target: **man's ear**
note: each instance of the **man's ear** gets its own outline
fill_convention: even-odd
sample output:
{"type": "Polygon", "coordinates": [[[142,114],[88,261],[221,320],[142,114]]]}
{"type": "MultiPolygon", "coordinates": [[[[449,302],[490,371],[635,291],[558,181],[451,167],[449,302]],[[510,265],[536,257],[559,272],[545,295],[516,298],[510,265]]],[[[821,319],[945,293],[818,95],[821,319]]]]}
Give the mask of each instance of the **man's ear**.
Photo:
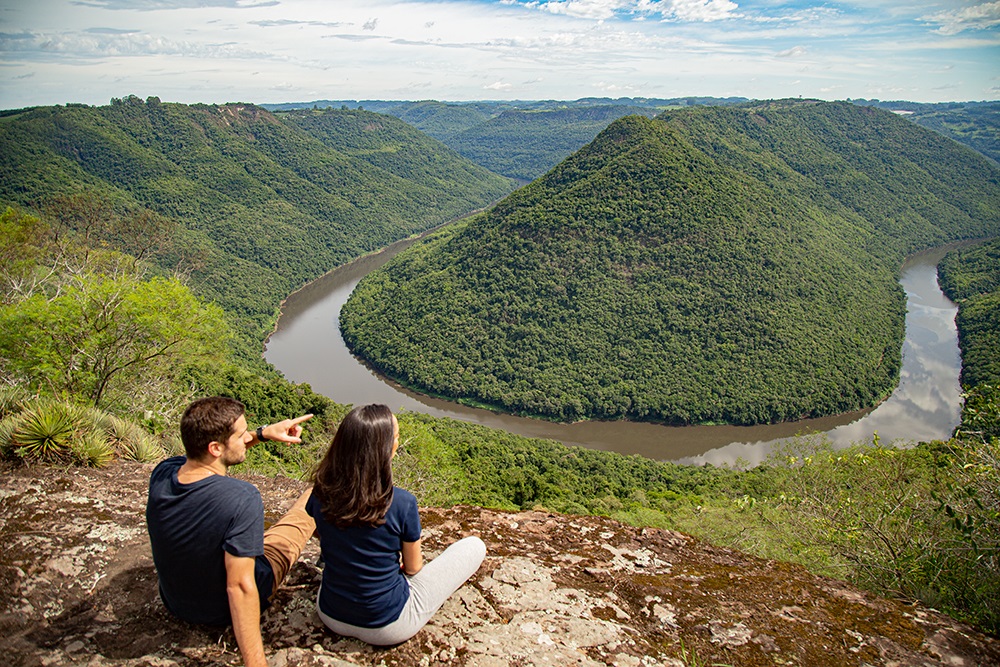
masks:
{"type": "Polygon", "coordinates": [[[207,449],[207,453],[213,458],[220,458],[225,448],[223,444],[216,441],[211,441],[208,445],[207,449]]]}

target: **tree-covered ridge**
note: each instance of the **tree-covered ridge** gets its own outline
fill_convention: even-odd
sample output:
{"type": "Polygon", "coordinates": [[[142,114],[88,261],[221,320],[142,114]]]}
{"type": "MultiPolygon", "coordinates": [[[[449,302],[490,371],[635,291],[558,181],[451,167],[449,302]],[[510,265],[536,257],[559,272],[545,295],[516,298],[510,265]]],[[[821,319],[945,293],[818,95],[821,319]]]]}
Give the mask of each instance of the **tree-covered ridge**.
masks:
{"type": "Polygon", "coordinates": [[[971,389],[985,383],[995,386],[1000,385],[1000,240],[995,240],[973,247],[954,251],[948,254],[939,265],[939,278],[942,290],[950,298],[961,305],[956,319],[963,362],[962,382],[965,387],[971,389]]]}
{"type": "Polygon", "coordinates": [[[381,142],[396,147],[396,156],[381,162],[361,156],[372,142],[362,129],[347,134],[335,148],[257,106],[238,104],[219,106],[167,104],[130,97],[104,107],[75,106],[38,108],[0,119],[0,200],[57,216],[68,214],[55,203],[69,194],[84,193],[116,209],[147,213],[174,229],[171,249],[160,254],[160,264],[172,268],[183,258],[193,267],[193,285],[200,294],[222,305],[233,317],[247,355],[258,356],[259,345],[272,324],[280,300],[299,285],[352,258],[485,205],[511,190],[510,182],[467,162],[439,143],[387,117],[365,112],[346,112],[340,128],[380,125],[381,142]],[[434,169],[413,169],[413,156],[419,156],[434,169]]]}
{"type": "Polygon", "coordinates": [[[701,105],[731,105],[746,102],[746,98],[684,97],[667,99],[655,98],[584,98],[572,101],[549,100],[483,101],[462,102],[365,100],[361,102],[321,100],[316,102],[263,105],[268,109],[278,111],[362,108],[396,117],[446,144],[475,163],[497,173],[526,181],[539,177],[572,153],[588,143],[612,121],[629,114],[652,116],[667,108],[701,105]]]}
{"type": "Polygon", "coordinates": [[[656,115],[659,109],[616,105],[576,107],[553,110],[534,111],[514,110],[505,111],[496,117],[442,140],[459,153],[474,162],[500,174],[524,180],[534,180],[590,141],[611,122],[626,115],[656,115]]]}
{"type": "Polygon", "coordinates": [[[854,100],[854,104],[871,105],[905,114],[907,118],[919,125],[936,131],[948,137],[971,147],[996,161],[1000,162],[1000,102],[952,102],[928,104],[900,101],[854,100]]]}
{"type": "Polygon", "coordinates": [[[434,138],[444,141],[449,137],[485,122],[501,112],[502,106],[498,104],[488,106],[480,104],[451,104],[435,101],[422,101],[410,103],[399,104],[383,112],[394,116],[434,138]]]}
{"type": "Polygon", "coordinates": [[[427,197],[454,198],[462,192],[495,189],[498,182],[496,175],[463,158],[445,146],[428,140],[426,135],[413,127],[394,117],[361,110],[300,110],[284,112],[276,115],[283,121],[302,130],[328,147],[352,158],[360,160],[403,179],[418,182],[427,188],[427,197]]]}
{"type": "Polygon", "coordinates": [[[511,195],[479,219],[441,233],[401,255],[360,284],[341,314],[342,331],[355,352],[405,384],[447,397],[555,419],[623,418],[681,423],[762,423],[842,412],[871,406],[889,393],[898,379],[905,302],[895,276],[906,252],[959,238],[1000,232],[1000,169],[978,154],[886,112],[840,104],[773,103],[739,109],[709,108],[668,112],[658,120],[630,116],[611,125],[596,140],[537,181],[511,195]]]}

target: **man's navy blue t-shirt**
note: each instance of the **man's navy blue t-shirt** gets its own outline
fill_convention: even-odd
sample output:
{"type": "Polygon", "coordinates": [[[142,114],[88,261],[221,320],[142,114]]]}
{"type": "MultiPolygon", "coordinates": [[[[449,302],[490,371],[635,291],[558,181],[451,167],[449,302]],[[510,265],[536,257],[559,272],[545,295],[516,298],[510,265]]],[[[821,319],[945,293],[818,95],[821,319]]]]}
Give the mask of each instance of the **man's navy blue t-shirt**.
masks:
{"type": "Polygon", "coordinates": [[[380,628],[396,620],[409,597],[409,584],[400,566],[400,555],[403,542],[415,542],[420,539],[421,531],[417,502],[413,494],[394,486],[392,502],[383,525],[377,527],[355,526],[341,529],[327,522],[323,516],[321,503],[314,492],[306,506],[306,511],[316,520],[324,567],[319,599],[319,606],[323,613],[341,622],[360,627],[380,628]]]}
{"type": "Polygon", "coordinates": [[[255,576],[263,610],[267,605],[273,582],[273,573],[263,554],[264,511],[260,493],[251,483],[225,476],[214,475],[190,484],[178,483],[177,470],[187,461],[183,455],[160,462],[151,474],[146,516],[153,557],[159,580],[160,595],[167,609],[176,616],[189,622],[213,625],[229,625],[231,618],[226,583],[225,554],[256,559],[255,576]]]}

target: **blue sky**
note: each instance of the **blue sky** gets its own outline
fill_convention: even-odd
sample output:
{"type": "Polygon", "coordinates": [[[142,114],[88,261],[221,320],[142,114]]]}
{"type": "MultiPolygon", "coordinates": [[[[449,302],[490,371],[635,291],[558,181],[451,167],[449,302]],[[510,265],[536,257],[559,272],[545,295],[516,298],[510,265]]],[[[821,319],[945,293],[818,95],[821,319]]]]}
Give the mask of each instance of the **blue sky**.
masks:
{"type": "Polygon", "coordinates": [[[185,103],[310,101],[318,99],[573,99],[592,96],[624,97],[739,96],[752,98],[809,97],[824,99],[872,98],[929,102],[1000,99],[1000,1],[923,0],[422,0],[0,0],[0,108],[80,102],[98,105],[129,94],[185,103]]]}

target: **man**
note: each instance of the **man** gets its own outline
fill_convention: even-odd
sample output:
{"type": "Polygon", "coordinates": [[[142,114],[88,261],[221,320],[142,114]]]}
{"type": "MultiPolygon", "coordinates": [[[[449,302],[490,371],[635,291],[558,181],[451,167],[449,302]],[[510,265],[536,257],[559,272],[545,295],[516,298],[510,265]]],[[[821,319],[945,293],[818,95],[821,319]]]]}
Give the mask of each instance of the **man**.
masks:
{"type": "Polygon", "coordinates": [[[266,440],[300,444],[301,424],[313,416],[307,415],[258,428],[256,432],[248,430],[243,403],[223,396],[199,399],[189,406],[181,419],[181,438],[187,455],[174,457],[159,463],[151,475],[146,517],[154,562],[158,573],[161,599],[172,614],[188,622],[223,626],[231,623],[246,667],[267,667],[260,628],[260,616],[315,529],[315,521],[303,510],[312,490],[308,489],[285,515],[265,532],[263,502],[256,486],[227,476],[228,467],[244,461],[247,448],[266,440]]]}

